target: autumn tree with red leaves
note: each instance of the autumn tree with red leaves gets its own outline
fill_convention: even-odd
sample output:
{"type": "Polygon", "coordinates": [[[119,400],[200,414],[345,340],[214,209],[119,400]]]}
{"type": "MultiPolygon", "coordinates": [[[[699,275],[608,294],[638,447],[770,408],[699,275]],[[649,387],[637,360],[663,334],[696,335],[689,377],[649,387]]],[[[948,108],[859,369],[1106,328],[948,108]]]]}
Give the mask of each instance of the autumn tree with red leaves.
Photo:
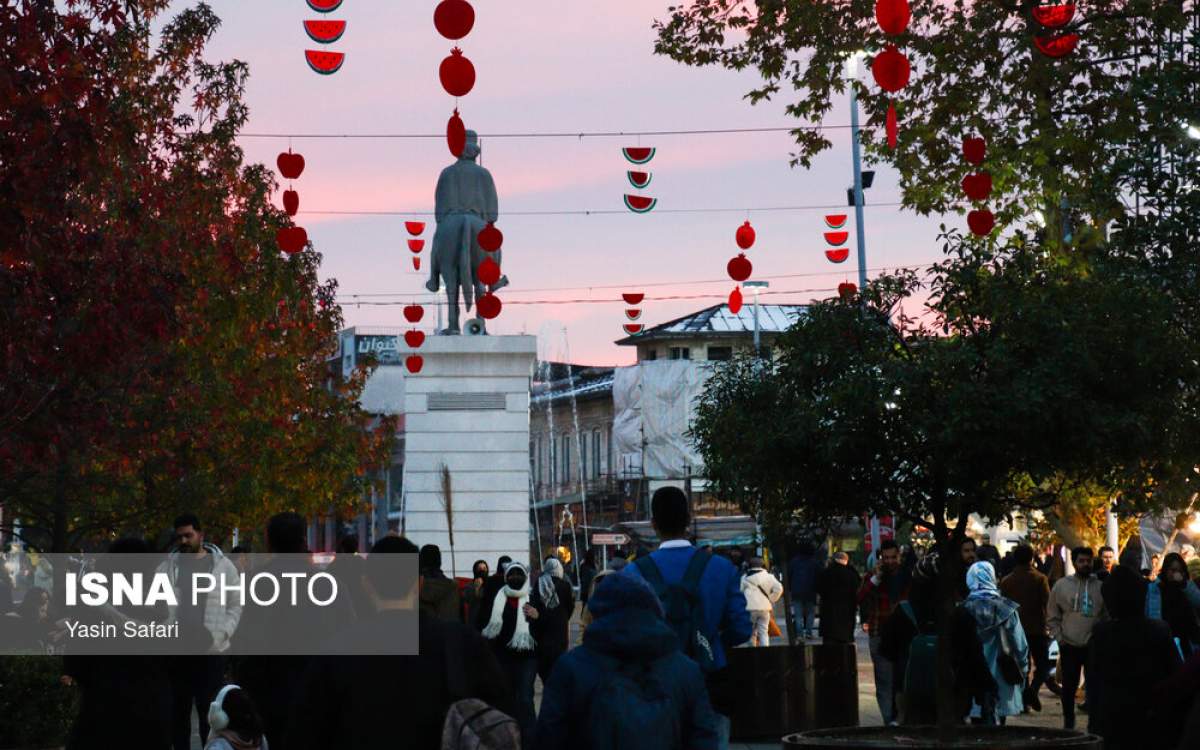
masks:
{"type": "Polygon", "coordinates": [[[362,370],[342,385],[331,379],[327,363],[343,318],[334,301],[335,283],[317,281],[318,254],[310,247],[290,258],[278,252],[274,234],[290,220],[270,203],[274,174],[262,165],[246,164],[234,138],[247,119],[245,63],[207,63],[202,51],[220,21],[204,3],[177,14],[151,42],[150,21],[166,8],[165,0],[77,0],[63,5],[29,0],[0,6],[0,503],[6,528],[19,518],[23,537],[39,548],[62,551],[124,531],[153,532],[181,509],[194,510],[215,527],[254,527],[275,511],[353,511],[371,475],[390,459],[395,426],[373,425],[356,402],[367,373],[362,370]]]}

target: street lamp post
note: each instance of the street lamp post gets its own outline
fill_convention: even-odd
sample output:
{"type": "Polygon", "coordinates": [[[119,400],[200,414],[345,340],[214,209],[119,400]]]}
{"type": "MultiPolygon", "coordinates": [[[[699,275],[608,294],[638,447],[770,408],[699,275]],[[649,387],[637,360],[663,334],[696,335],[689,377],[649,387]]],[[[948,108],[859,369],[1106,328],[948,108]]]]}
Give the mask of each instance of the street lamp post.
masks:
{"type": "Polygon", "coordinates": [[[754,336],[753,341],[756,356],[761,356],[760,338],[759,297],[762,290],[769,287],[769,281],[747,281],[743,283],[744,287],[752,290],[754,297],[754,336]]]}

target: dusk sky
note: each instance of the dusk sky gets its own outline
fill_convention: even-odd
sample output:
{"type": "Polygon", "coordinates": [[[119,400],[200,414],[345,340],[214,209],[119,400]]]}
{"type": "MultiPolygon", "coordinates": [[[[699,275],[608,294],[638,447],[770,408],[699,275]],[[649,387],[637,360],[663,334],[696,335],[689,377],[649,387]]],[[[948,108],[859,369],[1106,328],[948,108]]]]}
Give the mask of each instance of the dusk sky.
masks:
{"type": "MultiPolygon", "coordinates": [[[[789,127],[782,99],[752,107],[743,97],[757,74],[688,68],[653,54],[653,18],[664,16],[669,3],[644,0],[575,0],[559,4],[474,0],[476,27],[459,44],[479,74],[474,90],[458,103],[467,126],[483,133],[483,162],[498,184],[505,270],[513,285],[499,293],[506,307],[488,327],[493,334],[536,333],[541,357],[595,364],[628,364],[636,358],[632,348],[615,346],[623,319],[620,291],[645,290],[643,323],[653,325],[722,301],[733,287],[724,266],[737,251],[733,232],[748,217],[759,235],[751,252],[755,278],[769,280],[774,293],[762,301],[799,303],[833,294],[838,282],[856,279],[855,258],[837,267],[824,258],[822,210],[745,213],[744,208],[844,204],[851,173],[848,133],[833,130],[834,147],[810,171],[788,166],[791,141],[786,132],[644,137],[640,145],[657,147],[648,194],[658,199],[658,210],[642,216],[623,211],[622,195],[630,190],[620,147],[638,144],[638,138],[487,138],[488,133],[567,132],[789,127]],[[603,215],[507,216],[508,211],[617,210],[603,215]],[[666,209],[737,208],[721,213],[668,213],[666,209]],[[545,304],[548,300],[606,300],[604,304],[545,304]],[[655,300],[680,295],[710,295],[703,299],[655,300]]],[[[250,64],[248,133],[442,133],[455,101],[439,85],[437,69],[454,44],[438,35],[431,21],[436,0],[411,3],[349,0],[328,17],[312,12],[302,0],[209,0],[224,23],[207,51],[210,60],[242,59],[250,64]],[[321,17],[348,21],[344,37],[327,49],[347,53],[343,69],[332,76],[316,75],[305,65],[303,50],[320,47],[306,38],[301,21],[321,17]]],[[[306,158],[306,171],[293,185],[301,197],[299,221],[323,256],[322,276],[337,278],[347,325],[404,325],[399,306],[357,306],[355,295],[398,295],[357,299],[432,302],[405,246],[404,218],[429,220],[425,238],[432,241],[432,219],[414,214],[431,211],[438,172],[453,161],[442,139],[295,139],[290,146],[306,158]],[[398,216],[332,216],[309,211],[402,211],[398,216]]],[[[867,205],[866,230],[869,268],[934,261],[939,220],[867,205]]],[[[272,164],[289,140],[242,137],[247,159],[272,164]]],[[[867,194],[867,204],[892,203],[899,198],[894,175],[884,168],[867,194]]],[[[849,107],[844,102],[828,116],[825,125],[848,125],[849,107]]]]}

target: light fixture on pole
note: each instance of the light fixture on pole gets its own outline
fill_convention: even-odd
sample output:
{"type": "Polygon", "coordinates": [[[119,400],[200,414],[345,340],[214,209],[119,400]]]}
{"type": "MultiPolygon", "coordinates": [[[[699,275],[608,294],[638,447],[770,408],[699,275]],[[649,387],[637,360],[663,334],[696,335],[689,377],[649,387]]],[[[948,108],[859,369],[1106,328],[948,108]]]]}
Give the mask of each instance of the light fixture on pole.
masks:
{"type": "Polygon", "coordinates": [[[762,290],[769,287],[769,282],[764,280],[762,281],[747,281],[743,282],[743,287],[751,290],[754,295],[754,339],[753,339],[756,356],[761,356],[760,337],[759,306],[759,297],[762,290]]]}

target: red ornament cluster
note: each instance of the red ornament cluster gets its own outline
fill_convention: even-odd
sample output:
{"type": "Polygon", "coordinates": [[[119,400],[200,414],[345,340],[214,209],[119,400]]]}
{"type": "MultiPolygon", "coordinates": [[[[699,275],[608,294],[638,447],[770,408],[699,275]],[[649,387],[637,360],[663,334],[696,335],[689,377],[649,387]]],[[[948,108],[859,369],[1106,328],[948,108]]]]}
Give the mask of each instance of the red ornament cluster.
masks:
{"type": "Polygon", "coordinates": [[[498,253],[503,243],[503,233],[490,222],[477,234],[477,243],[486,255],[476,269],[476,279],[489,290],[477,299],[476,303],[479,316],[486,320],[495,319],[500,313],[503,306],[500,299],[491,288],[500,280],[501,272],[498,253]]]}
{"type": "MultiPolygon", "coordinates": [[[[743,252],[731,259],[727,265],[727,273],[735,281],[739,283],[729,295],[728,304],[731,313],[738,314],[743,304],[743,297],[740,287],[741,282],[748,280],[752,274],[753,265],[743,252]]],[[[740,250],[746,251],[750,249],[756,241],[756,232],[747,219],[735,232],[735,241],[740,250]]]]}
{"type": "Polygon", "coordinates": [[[425,243],[424,239],[419,238],[424,231],[425,227],[425,222],[415,221],[405,221],[405,227],[410,237],[407,241],[407,245],[409,249],[414,255],[412,259],[414,271],[420,271],[421,259],[419,255],[424,248],[425,243]]]}
{"type": "Polygon", "coordinates": [[[1073,2],[1052,2],[1032,7],[1031,12],[1033,20],[1043,28],[1043,33],[1034,35],[1034,44],[1043,55],[1055,59],[1063,57],[1073,52],[1078,45],[1079,37],[1077,33],[1064,31],[1064,27],[1073,20],[1077,5],[1073,2]]]}
{"type": "MultiPolygon", "coordinates": [[[[433,19],[435,27],[444,38],[455,41],[465,38],[473,28],[475,20],[474,9],[467,0],[441,0],[435,9],[433,19]]],[[[457,45],[439,65],[439,79],[443,88],[448,94],[457,98],[465,96],[473,89],[476,81],[476,68],[457,45]]],[[[461,157],[466,145],[466,128],[456,107],[447,123],[446,132],[447,147],[452,155],[457,158],[461,157]]]]}
{"type": "MultiPolygon", "coordinates": [[[[647,213],[655,208],[657,204],[657,199],[641,194],[632,194],[626,193],[622,198],[627,209],[635,213],[647,213]]],[[[656,156],[656,147],[624,147],[621,152],[628,163],[635,165],[646,165],[656,156]]],[[[649,186],[652,180],[653,173],[644,171],[626,171],[628,183],[636,190],[643,190],[649,186]]]]}
{"type": "MultiPolygon", "coordinates": [[[[888,43],[884,50],[876,55],[872,63],[872,72],[877,85],[885,92],[893,94],[904,88],[908,83],[912,69],[907,58],[895,45],[888,43]]],[[[876,20],[883,32],[892,36],[898,36],[906,32],[911,18],[911,10],[907,0],[876,0],[875,11],[876,20]]],[[[889,99],[886,121],[886,137],[889,148],[895,149],[898,138],[898,124],[894,101],[889,99]]]]}
{"type": "MultiPolygon", "coordinates": [[[[410,324],[418,324],[423,318],[425,308],[414,303],[405,306],[402,311],[405,318],[410,324]]],[[[425,334],[417,328],[405,332],[403,337],[406,345],[414,350],[419,349],[425,341],[425,334]]],[[[405,360],[405,366],[410,373],[415,374],[419,373],[423,367],[423,357],[414,351],[405,360]]],[[[420,225],[423,229],[423,223],[414,222],[420,225]]]]}
{"type": "MultiPolygon", "coordinates": [[[[977,203],[987,200],[992,192],[992,176],[985,170],[979,170],[964,177],[961,184],[962,190],[968,199],[977,203]]],[[[967,218],[968,227],[973,234],[984,237],[991,233],[995,225],[995,218],[991,211],[984,208],[975,208],[968,213],[967,218]]],[[[986,157],[986,141],[980,137],[969,137],[963,139],[962,148],[964,160],[974,166],[981,166],[986,157]]]]}
{"type": "MultiPolygon", "coordinates": [[[[320,19],[314,20],[303,20],[303,27],[309,39],[318,44],[326,45],[339,41],[345,32],[347,23],[343,20],[320,19]]],[[[315,50],[309,49],[304,52],[306,62],[312,71],[322,75],[331,75],[341,69],[345,57],[345,53],[326,50],[315,50]]],[[[307,0],[308,7],[318,13],[327,14],[336,10],[342,5],[342,0],[307,0]]]]}
{"type": "Polygon", "coordinates": [[[635,335],[641,332],[644,328],[643,324],[636,322],[641,318],[642,312],[639,306],[644,299],[644,293],[638,292],[628,292],[622,294],[622,299],[626,304],[625,317],[626,321],[622,326],[625,333],[629,335],[635,335]]]}
{"type": "Polygon", "coordinates": [[[835,214],[824,216],[826,228],[832,231],[825,231],[823,235],[824,240],[829,247],[825,251],[825,256],[831,263],[840,264],[849,258],[849,249],[843,246],[848,242],[849,232],[843,229],[849,217],[845,214],[835,214]]]}
{"type": "MultiPolygon", "coordinates": [[[[308,243],[307,233],[303,228],[294,225],[282,228],[277,231],[276,239],[279,249],[289,255],[293,255],[303,250],[308,243]]],[[[299,178],[305,168],[305,161],[302,155],[293,153],[289,151],[280,153],[277,158],[277,167],[281,176],[290,181],[299,178]]],[[[283,193],[282,198],[283,206],[288,216],[293,217],[298,213],[299,201],[298,193],[292,189],[289,181],[289,187],[283,193]]]]}

